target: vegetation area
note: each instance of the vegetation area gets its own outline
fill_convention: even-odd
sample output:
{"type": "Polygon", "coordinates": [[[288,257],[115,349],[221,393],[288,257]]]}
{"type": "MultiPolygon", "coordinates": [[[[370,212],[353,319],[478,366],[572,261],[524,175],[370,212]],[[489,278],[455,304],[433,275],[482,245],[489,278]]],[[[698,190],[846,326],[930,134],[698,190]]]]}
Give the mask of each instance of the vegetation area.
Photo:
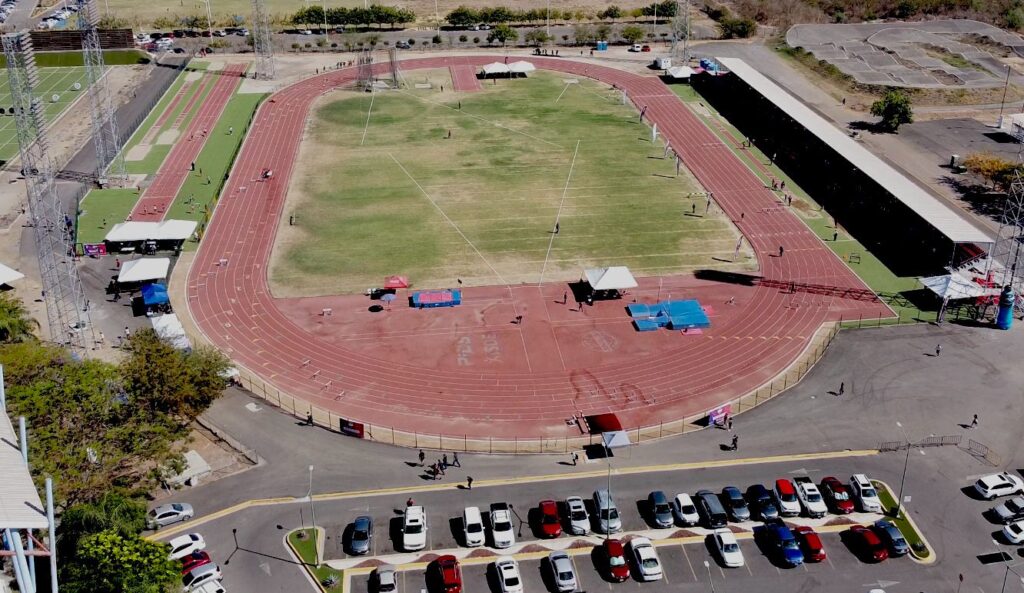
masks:
{"type": "MultiPolygon", "coordinates": [[[[34,54],[37,68],[84,67],[83,55],[81,51],[39,51],[34,54]]],[[[136,49],[125,49],[121,50],[107,50],[103,52],[105,66],[123,65],[147,64],[151,61],[146,53],[136,49]]],[[[6,58],[0,54],[0,67],[6,67],[6,58]]]]}
{"type": "Polygon", "coordinates": [[[29,465],[38,484],[44,476],[54,476],[55,503],[60,512],[58,539],[62,590],[77,593],[163,592],[180,579],[180,570],[168,560],[166,544],[148,542],[139,537],[145,526],[145,497],[170,473],[182,468],[181,444],[187,439],[190,423],[218,397],[226,385],[222,375],[229,364],[218,351],[200,347],[188,353],[176,350],[148,330],[136,331],[126,343],[124,359],[118,365],[92,359],[81,360],[63,348],[39,342],[32,333],[37,324],[28,317],[21,303],[9,294],[0,294],[0,360],[5,372],[7,411],[11,416],[25,416],[30,433],[29,465]]]}
{"type": "Polygon", "coordinates": [[[963,161],[963,166],[972,174],[982,179],[990,185],[992,189],[1005,192],[1010,190],[1010,185],[1015,179],[1018,174],[1024,173],[1024,167],[1021,163],[1009,160],[987,152],[969,154],[963,161]]]}
{"type": "Polygon", "coordinates": [[[1024,25],[1024,2],[1016,0],[874,0],[867,2],[859,0],[735,0],[731,3],[741,16],[753,19],[759,23],[775,25],[783,30],[792,24],[814,22],[848,23],[890,19],[919,19],[923,17],[942,18],[972,18],[1010,29],[1021,29],[1024,25]]]}
{"type": "Polygon", "coordinates": [[[882,504],[883,508],[888,509],[886,513],[889,517],[896,525],[904,537],[911,548],[913,555],[920,559],[928,558],[931,554],[923,539],[908,519],[905,506],[902,507],[899,515],[894,518],[891,516],[896,507],[896,501],[895,497],[881,482],[873,482],[878,490],[879,497],[882,504]]]}
{"type": "Polygon", "coordinates": [[[721,37],[725,39],[738,38],[747,38],[753,36],[757,31],[758,25],[754,18],[747,16],[736,16],[724,5],[719,6],[711,3],[706,3],[704,9],[705,13],[713,20],[717,22],[718,29],[721,37]]]}
{"type": "Polygon", "coordinates": [[[360,292],[388,274],[406,274],[421,288],[456,286],[459,278],[468,286],[539,281],[578,278],[579,270],[616,261],[627,262],[635,274],[647,276],[675,273],[711,266],[735,270],[750,269],[746,250],[732,264],[738,233],[717,208],[707,214],[703,191],[684,169],[677,178],[674,162],[631,106],[621,104],[621,93],[587,78],[565,80],[565,74],[533,72],[528,79],[500,80],[474,93],[451,93],[451,77],[446,70],[417,73],[415,82],[431,81],[435,90],[411,89],[395,94],[338,94],[314,112],[285,215],[295,214],[295,225],[281,224],[269,273],[276,296],[360,292]],[[557,216],[561,232],[552,236],[557,216]]]}
{"type": "Polygon", "coordinates": [[[323,6],[308,5],[300,9],[291,17],[291,21],[295,24],[314,26],[322,26],[325,22],[329,26],[366,26],[375,25],[382,29],[386,23],[391,29],[398,25],[410,23],[416,21],[416,14],[407,9],[374,4],[366,8],[358,7],[353,8],[337,7],[328,8],[325,15],[323,6]]]}
{"type": "MultiPolygon", "coordinates": [[[[338,586],[341,581],[341,574],[336,570],[324,564],[316,564],[318,559],[315,550],[318,542],[313,537],[314,531],[310,528],[292,531],[287,537],[289,543],[296,554],[317,581],[324,587],[329,589],[338,586]]],[[[318,537],[322,538],[325,534],[320,529],[318,537]]]]}
{"type": "Polygon", "coordinates": [[[884,96],[871,105],[870,111],[872,115],[880,118],[879,126],[884,130],[890,132],[896,132],[901,125],[913,122],[913,114],[910,99],[903,91],[896,89],[891,89],[884,96]]]}

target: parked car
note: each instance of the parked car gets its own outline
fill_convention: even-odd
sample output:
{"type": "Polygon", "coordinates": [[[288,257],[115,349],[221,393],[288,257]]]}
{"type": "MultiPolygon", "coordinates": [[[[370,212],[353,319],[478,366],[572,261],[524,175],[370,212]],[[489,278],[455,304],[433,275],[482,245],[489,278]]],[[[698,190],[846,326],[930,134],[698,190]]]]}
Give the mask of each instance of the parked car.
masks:
{"type": "Polygon", "coordinates": [[[647,502],[653,525],[659,528],[668,528],[673,526],[674,522],[673,512],[665,493],[660,491],[654,491],[649,494],[647,502]]]}
{"type": "Polygon", "coordinates": [[[573,535],[586,535],[590,530],[590,520],[583,499],[577,496],[573,496],[566,499],[566,505],[568,516],[570,530],[573,535]]]}
{"type": "Polygon", "coordinates": [[[750,509],[739,488],[732,486],[728,486],[722,489],[721,500],[727,511],[734,521],[740,522],[750,520],[751,516],[750,509]]]}
{"type": "Polygon", "coordinates": [[[718,497],[712,492],[708,490],[701,490],[696,493],[696,501],[698,510],[703,520],[705,527],[711,529],[715,529],[726,526],[728,517],[718,497]]]}
{"type": "Polygon", "coordinates": [[[510,557],[502,557],[495,562],[495,566],[498,576],[499,583],[502,593],[523,593],[523,587],[517,561],[510,557]]]}
{"type": "Polygon", "coordinates": [[[630,48],[627,50],[630,52],[640,52],[642,47],[641,44],[632,44],[630,48]]]}
{"type": "Polygon", "coordinates": [[[673,502],[673,511],[678,522],[684,526],[692,526],[696,525],[701,521],[696,507],[688,493],[680,493],[675,498],[673,502]]]}
{"type": "Polygon", "coordinates": [[[147,518],[147,525],[149,529],[154,529],[179,522],[186,521],[194,516],[194,512],[193,508],[190,504],[182,503],[172,503],[159,506],[149,511],[147,518]]]}
{"type": "Polygon", "coordinates": [[[765,529],[765,536],[769,546],[773,549],[778,560],[785,565],[793,567],[803,564],[804,557],[796,538],[786,524],[780,519],[774,519],[766,522],[765,529]]]}
{"type": "Polygon", "coordinates": [[[826,554],[819,536],[811,526],[798,526],[793,529],[798,539],[806,562],[823,562],[826,558],[826,554]]]}
{"type": "Polygon", "coordinates": [[[463,514],[463,528],[465,544],[468,547],[473,547],[482,546],[485,541],[485,533],[481,514],[479,508],[474,506],[465,508],[463,514]]]}
{"type": "Polygon", "coordinates": [[[875,532],[861,525],[855,525],[850,527],[849,532],[852,544],[857,553],[861,555],[864,560],[879,562],[886,560],[888,557],[888,551],[875,532]]]}
{"type": "Polygon", "coordinates": [[[185,591],[194,591],[200,586],[206,583],[214,581],[220,581],[223,577],[222,573],[218,566],[211,562],[206,564],[199,566],[183,576],[182,581],[185,591]]]}
{"type": "Polygon", "coordinates": [[[876,489],[865,474],[854,474],[851,478],[850,483],[853,495],[862,511],[880,513],[883,511],[880,499],[878,497],[876,489]]]}
{"type": "Polygon", "coordinates": [[[424,549],[426,545],[426,536],[428,529],[424,507],[416,505],[406,507],[403,519],[402,534],[402,546],[405,551],[418,551],[424,549]]]}
{"type": "Polygon", "coordinates": [[[378,566],[374,571],[372,580],[373,588],[373,593],[392,593],[397,590],[396,572],[395,567],[390,565],[378,566]]]}
{"type": "Polygon", "coordinates": [[[490,523],[493,543],[495,548],[503,549],[512,546],[515,542],[515,535],[512,520],[511,508],[506,502],[499,502],[490,504],[490,523]]]}
{"type": "Polygon", "coordinates": [[[562,534],[561,520],[558,513],[557,504],[554,500],[545,500],[540,502],[538,506],[540,531],[543,537],[556,538],[562,534]]]}
{"type": "Polygon", "coordinates": [[[226,593],[226,590],[220,581],[211,580],[200,584],[190,589],[188,593],[226,593]]]}
{"type": "Polygon", "coordinates": [[[823,517],[827,514],[828,509],[820,492],[816,486],[809,477],[797,477],[793,480],[796,490],[797,496],[806,515],[812,518],[819,518],[823,517]]]}
{"type": "Polygon", "coordinates": [[[887,546],[890,557],[903,556],[909,552],[910,548],[906,540],[898,528],[893,522],[886,520],[877,520],[873,526],[881,541],[887,546]]]}
{"type": "Polygon", "coordinates": [[[213,36],[218,37],[226,37],[227,35],[226,31],[220,30],[216,30],[213,32],[213,36]]]}
{"type": "Polygon", "coordinates": [[[181,571],[183,575],[187,574],[196,568],[212,562],[210,555],[204,551],[197,550],[181,559],[182,567],[181,571]]]}
{"type": "Polygon", "coordinates": [[[1007,541],[1013,544],[1019,544],[1024,543],[1024,521],[1017,521],[1004,526],[1002,532],[1007,541]]]}
{"type": "Polygon", "coordinates": [[[800,503],[793,485],[788,479],[779,479],[775,481],[774,490],[774,494],[779,508],[780,514],[784,517],[792,517],[800,515],[801,508],[800,503]]]}
{"type": "Polygon", "coordinates": [[[567,553],[563,551],[556,551],[549,554],[548,559],[555,585],[558,591],[563,593],[575,591],[577,587],[577,579],[573,562],[567,553]]]}
{"type": "Polygon", "coordinates": [[[169,559],[176,560],[181,559],[195,551],[204,550],[206,546],[204,538],[199,533],[190,533],[171,539],[168,543],[170,547],[169,559]]]}
{"type": "Polygon", "coordinates": [[[643,581],[649,581],[660,580],[663,576],[663,572],[659,557],[650,539],[643,537],[634,537],[629,543],[637,569],[638,574],[643,581]]]}
{"type": "Polygon", "coordinates": [[[298,34],[306,36],[309,36],[313,34],[312,30],[308,29],[303,29],[298,31],[298,34]]]}
{"type": "Polygon", "coordinates": [[[435,581],[438,585],[438,590],[447,593],[461,593],[462,589],[462,577],[459,563],[455,556],[451,555],[443,555],[431,564],[435,581]]]}
{"type": "Polygon", "coordinates": [[[757,516],[762,520],[767,520],[779,517],[779,512],[773,497],[766,487],[761,484],[753,484],[747,490],[746,495],[751,508],[755,511],[757,516]]]}
{"type": "Polygon", "coordinates": [[[601,545],[601,554],[604,560],[604,567],[606,571],[606,576],[609,580],[617,582],[625,581],[629,576],[629,568],[626,562],[624,548],[621,541],[617,539],[608,538],[603,541],[601,545]]]}
{"type": "Polygon", "coordinates": [[[247,36],[249,35],[249,31],[248,29],[243,27],[244,28],[240,28],[234,33],[238,36],[247,36]]]}
{"type": "Polygon", "coordinates": [[[593,500],[597,516],[597,522],[599,531],[606,534],[615,533],[622,530],[622,526],[617,507],[612,499],[608,489],[598,489],[593,494],[593,500]]]}
{"type": "Polygon", "coordinates": [[[643,52],[650,52],[653,50],[652,49],[648,44],[647,46],[646,44],[642,46],[640,51],[643,52]]]}
{"type": "Polygon", "coordinates": [[[713,537],[715,547],[724,566],[732,568],[737,567],[742,567],[744,564],[744,558],[735,535],[729,529],[723,528],[714,530],[713,537]]]}
{"type": "Polygon", "coordinates": [[[987,475],[977,480],[974,486],[975,489],[982,498],[989,500],[999,497],[1016,494],[1024,494],[1024,481],[1019,476],[1006,472],[1002,472],[995,474],[987,475]]]}
{"type": "Polygon", "coordinates": [[[992,512],[1000,523],[1005,524],[1024,519],[1024,497],[1017,496],[995,507],[992,512]]]}
{"type": "Polygon", "coordinates": [[[350,552],[354,555],[360,555],[368,553],[371,549],[373,530],[373,521],[371,517],[367,516],[359,516],[354,520],[349,544],[350,552]]]}
{"type": "Polygon", "coordinates": [[[823,479],[820,483],[820,491],[826,503],[835,514],[848,514],[854,512],[854,504],[846,486],[840,482],[837,478],[829,476],[823,479]]]}
{"type": "Polygon", "coordinates": [[[412,47],[411,46],[408,42],[404,41],[399,41],[395,43],[395,47],[398,49],[409,49],[412,47]]]}

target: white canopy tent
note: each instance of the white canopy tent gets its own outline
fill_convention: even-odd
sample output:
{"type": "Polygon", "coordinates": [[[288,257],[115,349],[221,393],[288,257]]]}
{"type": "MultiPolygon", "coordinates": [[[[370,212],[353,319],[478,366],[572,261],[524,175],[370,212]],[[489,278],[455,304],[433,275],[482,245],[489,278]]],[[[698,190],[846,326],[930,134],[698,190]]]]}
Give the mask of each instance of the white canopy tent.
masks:
{"type": "Polygon", "coordinates": [[[929,277],[920,279],[922,284],[941,298],[954,300],[958,299],[973,298],[991,294],[998,294],[1001,290],[997,288],[987,288],[978,284],[960,273],[929,277]]]}
{"type": "Polygon", "coordinates": [[[167,314],[153,317],[150,320],[154,330],[160,338],[166,341],[175,348],[181,350],[187,350],[191,349],[191,344],[181,323],[176,314],[167,314]]]}
{"type": "Polygon", "coordinates": [[[604,445],[607,449],[612,449],[630,446],[632,444],[628,434],[626,431],[610,431],[602,433],[602,438],[604,445]]]}
{"type": "Polygon", "coordinates": [[[487,64],[482,67],[482,73],[486,76],[491,76],[499,74],[508,74],[510,70],[508,65],[500,62],[495,62],[493,63],[487,64]]]}
{"type": "Polygon", "coordinates": [[[585,277],[593,290],[619,290],[636,287],[638,285],[635,279],[627,267],[623,266],[611,266],[613,267],[585,269],[585,277]]]}
{"type": "Polygon", "coordinates": [[[687,66],[678,66],[667,69],[667,72],[670,77],[677,79],[689,79],[694,73],[693,69],[687,66]]]}
{"type": "Polygon", "coordinates": [[[7,285],[14,281],[24,278],[25,275],[5,265],[0,264],[0,285],[7,285]]]}
{"type": "Polygon", "coordinates": [[[517,61],[509,64],[508,68],[511,73],[520,74],[524,74],[535,71],[536,67],[530,62],[526,61],[517,61]]]}
{"type": "Polygon", "coordinates": [[[134,242],[150,240],[163,241],[187,240],[192,236],[198,225],[196,221],[180,220],[166,220],[161,222],[139,222],[135,221],[116,224],[105,237],[105,241],[112,242],[134,242]]]}
{"type": "Polygon", "coordinates": [[[142,282],[152,280],[161,280],[166,278],[168,274],[170,263],[170,258],[143,258],[127,261],[122,264],[118,278],[118,283],[125,283],[142,282]]]}

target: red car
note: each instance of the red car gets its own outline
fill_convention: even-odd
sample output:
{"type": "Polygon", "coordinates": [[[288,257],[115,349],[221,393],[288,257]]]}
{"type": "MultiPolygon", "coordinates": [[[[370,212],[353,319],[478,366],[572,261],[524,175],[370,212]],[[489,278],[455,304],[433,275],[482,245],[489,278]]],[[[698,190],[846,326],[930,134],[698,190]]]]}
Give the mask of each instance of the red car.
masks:
{"type": "Polygon", "coordinates": [[[608,579],[615,582],[622,582],[629,578],[630,570],[626,560],[624,548],[622,542],[617,539],[605,539],[602,544],[602,552],[604,556],[608,579]]]}
{"type": "Polygon", "coordinates": [[[539,522],[540,529],[542,537],[553,538],[559,537],[562,533],[561,521],[559,516],[556,502],[552,500],[545,500],[540,502],[538,508],[540,517],[539,522]]]}
{"type": "Polygon", "coordinates": [[[805,562],[823,562],[826,558],[826,554],[819,536],[810,526],[798,526],[793,530],[796,534],[804,555],[805,562]]]}
{"type": "Polygon", "coordinates": [[[182,565],[182,574],[186,575],[194,569],[200,566],[210,563],[211,559],[208,552],[198,550],[181,559],[182,565]]]}
{"type": "Polygon", "coordinates": [[[847,514],[851,513],[855,510],[853,501],[846,486],[836,478],[831,476],[823,479],[820,484],[820,491],[829,507],[837,514],[847,514]]]}
{"type": "Polygon", "coordinates": [[[651,52],[652,50],[650,46],[648,45],[643,45],[641,49],[641,52],[651,52]]]}
{"type": "Polygon", "coordinates": [[[852,538],[852,542],[856,548],[861,554],[865,560],[880,562],[888,559],[888,550],[873,530],[860,525],[853,525],[849,531],[852,538]]]}
{"type": "Polygon", "coordinates": [[[458,561],[454,555],[445,555],[438,558],[434,564],[439,590],[445,593],[461,593],[462,589],[462,577],[460,567],[458,561]]]}

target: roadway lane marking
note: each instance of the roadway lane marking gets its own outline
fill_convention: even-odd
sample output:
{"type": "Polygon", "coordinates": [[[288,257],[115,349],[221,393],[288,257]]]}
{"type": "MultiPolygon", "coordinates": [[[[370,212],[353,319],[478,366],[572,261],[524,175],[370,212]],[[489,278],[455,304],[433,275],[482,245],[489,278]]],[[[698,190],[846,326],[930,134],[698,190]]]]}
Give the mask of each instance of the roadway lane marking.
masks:
{"type": "Polygon", "coordinates": [[[685,559],[693,577],[694,582],[697,582],[697,577],[691,562],[689,558],[686,549],[686,545],[680,544],[684,554],[685,559]]]}
{"type": "MultiPolygon", "coordinates": [[[[612,473],[617,476],[638,475],[712,468],[724,468],[751,465],[874,456],[879,454],[878,449],[866,449],[729,459],[630,467],[618,469],[612,467],[612,473]]],[[[177,525],[146,536],[147,540],[163,540],[215,520],[255,507],[284,505],[308,502],[304,497],[275,497],[262,499],[251,499],[177,525]]],[[[431,485],[422,484],[376,489],[313,494],[314,502],[334,501],[372,497],[407,495],[460,490],[463,481],[431,485]]],[[[607,468],[570,473],[548,474],[530,476],[484,479],[474,479],[474,490],[481,488],[607,477],[607,468]]]]}

